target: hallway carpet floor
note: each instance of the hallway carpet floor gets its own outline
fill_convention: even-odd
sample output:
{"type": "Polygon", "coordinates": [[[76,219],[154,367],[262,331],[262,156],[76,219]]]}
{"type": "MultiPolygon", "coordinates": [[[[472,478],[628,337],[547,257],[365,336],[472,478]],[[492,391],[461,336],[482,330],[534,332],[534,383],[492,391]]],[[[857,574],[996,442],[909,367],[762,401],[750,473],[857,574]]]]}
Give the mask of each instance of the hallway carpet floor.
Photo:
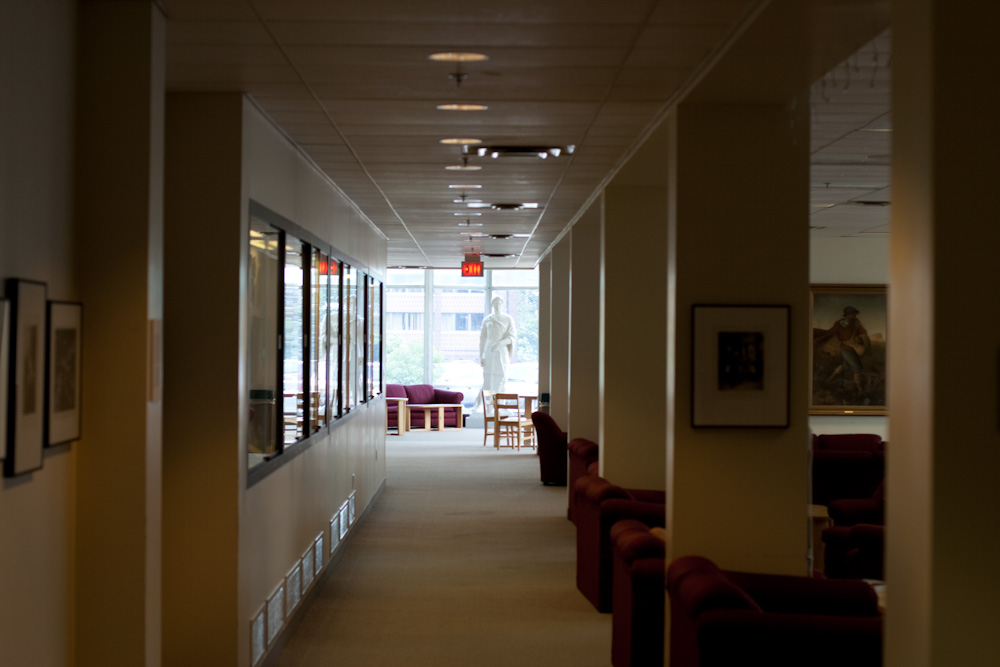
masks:
{"type": "Polygon", "coordinates": [[[566,487],[544,487],[539,480],[539,461],[533,450],[496,450],[482,445],[482,430],[469,428],[460,431],[416,432],[387,437],[387,484],[381,497],[355,531],[330,575],[323,580],[306,613],[276,660],[268,661],[277,667],[367,666],[416,667],[431,666],[484,667],[605,667],[610,665],[611,616],[598,613],[575,587],[575,529],[566,517],[566,487]]]}

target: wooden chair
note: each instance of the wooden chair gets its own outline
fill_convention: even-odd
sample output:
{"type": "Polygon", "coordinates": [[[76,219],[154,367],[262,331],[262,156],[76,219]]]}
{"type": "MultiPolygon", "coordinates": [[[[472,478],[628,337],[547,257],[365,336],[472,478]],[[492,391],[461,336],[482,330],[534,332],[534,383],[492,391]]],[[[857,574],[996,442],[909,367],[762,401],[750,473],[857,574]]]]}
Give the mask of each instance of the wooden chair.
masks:
{"type": "Polygon", "coordinates": [[[484,420],[484,441],[483,445],[486,446],[489,437],[495,434],[497,427],[496,411],[494,406],[493,397],[493,392],[488,390],[481,390],[481,404],[483,408],[484,420]]]}
{"type": "Polygon", "coordinates": [[[530,417],[521,411],[519,398],[517,394],[497,393],[494,396],[494,409],[497,430],[494,435],[495,447],[499,449],[501,437],[507,439],[507,446],[515,447],[519,450],[522,445],[535,447],[535,436],[533,423],[530,417]]]}

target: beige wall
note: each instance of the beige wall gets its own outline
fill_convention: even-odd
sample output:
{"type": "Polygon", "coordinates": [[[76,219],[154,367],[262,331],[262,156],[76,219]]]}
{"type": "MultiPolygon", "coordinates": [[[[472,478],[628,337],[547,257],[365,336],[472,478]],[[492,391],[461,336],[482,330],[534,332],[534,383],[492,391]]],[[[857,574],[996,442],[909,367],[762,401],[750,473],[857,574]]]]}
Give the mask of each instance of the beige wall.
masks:
{"type": "Polygon", "coordinates": [[[298,453],[288,450],[284,465],[250,487],[246,487],[245,416],[248,410],[245,376],[246,314],[242,295],[246,293],[248,204],[251,199],[313,233],[379,274],[385,266],[385,239],[263,118],[251,101],[237,94],[177,94],[168,97],[168,325],[168,354],[165,540],[166,546],[165,663],[182,665],[196,655],[219,664],[249,664],[250,622],[319,535],[323,535],[323,563],[330,561],[329,521],[353,492],[359,516],[384,482],[385,403],[378,399],[361,405],[298,453]]]}
{"type": "MultiPolygon", "coordinates": [[[[74,18],[73,4],[56,0],[42,0],[30,3],[0,3],[0,81],[4,82],[0,109],[0,278],[19,277],[46,282],[50,299],[79,299],[73,256],[72,189],[73,98],[72,94],[74,18]],[[32,62],[32,77],[23,74],[22,63],[32,62]]],[[[20,477],[0,480],[0,648],[4,663],[45,667],[71,664],[73,629],[70,600],[73,583],[73,483],[76,444],[46,450],[43,469],[20,477]]]]}

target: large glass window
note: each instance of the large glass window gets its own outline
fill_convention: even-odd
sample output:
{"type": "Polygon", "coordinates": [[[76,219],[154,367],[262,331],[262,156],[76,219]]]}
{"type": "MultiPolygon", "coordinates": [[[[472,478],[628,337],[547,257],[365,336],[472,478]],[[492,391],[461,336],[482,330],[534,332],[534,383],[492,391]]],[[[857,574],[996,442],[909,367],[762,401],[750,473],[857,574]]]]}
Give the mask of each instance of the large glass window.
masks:
{"type": "Polygon", "coordinates": [[[268,468],[260,466],[290,446],[310,438],[351,407],[382,392],[382,283],[333,257],[330,250],[308,232],[252,201],[248,261],[249,270],[247,296],[248,337],[249,425],[247,433],[248,470],[255,470],[251,483],[267,474],[268,468]]]}
{"type": "Polygon", "coordinates": [[[502,311],[513,318],[517,331],[515,347],[508,366],[507,389],[523,395],[538,395],[538,270],[487,270],[485,276],[474,278],[463,277],[459,270],[390,270],[387,279],[385,312],[386,322],[386,381],[399,384],[431,383],[438,387],[461,391],[467,408],[475,403],[483,382],[483,371],[479,349],[483,320],[491,311],[490,303],[495,296],[503,299],[502,311]],[[425,293],[429,288],[433,298],[425,300],[425,293]],[[425,331],[424,322],[431,322],[430,332],[425,331]]]}
{"type": "Polygon", "coordinates": [[[357,405],[358,397],[358,338],[357,319],[358,315],[357,292],[357,270],[344,263],[342,282],[343,292],[345,296],[343,342],[343,365],[345,409],[349,410],[357,405]]]}
{"type": "Polygon", "coordinates": [[[284,277],[283,394],[283,440],[287,445],[303,438],[305,418],[305,343],[304,339],[307,297],[305,275],[308,259],[303,242],[286,234],[284,277]]]}
{"type": "Polygon", "coordinates": [[[276,419],[278,329],[276,315],[279,309],[278,280],[280,267],[281,231],[258,219],[251,219],[250,228],[248,297],[248,376],[249,390],[248,467],[252,468],[261,463],[278,449],[277,437],[278,429],[276,419]]]}
{"type": "Polygon", "coordinates": [[[387,275],[385,297],[386,327],[385,382],[396,384],[424,384],[424,270],[390,270],[387,275]]]}
{"type": "Polygon", "coordinates": [[[329,349],[329,257],[321,251],[314,249],[310,272],[310,284],[312,296],[310,306],[310,390],[308,398],[310,419],[309,424],[310,433],[316,432],[327,422],[329,349]]]}

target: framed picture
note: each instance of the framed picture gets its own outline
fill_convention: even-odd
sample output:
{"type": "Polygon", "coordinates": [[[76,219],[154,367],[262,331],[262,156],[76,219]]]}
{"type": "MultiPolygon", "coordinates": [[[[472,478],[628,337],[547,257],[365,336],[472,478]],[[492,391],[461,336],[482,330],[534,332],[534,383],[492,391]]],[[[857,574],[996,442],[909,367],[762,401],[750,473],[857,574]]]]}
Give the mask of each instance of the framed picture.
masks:
{"type": "Polygon", "coordinates": [[[48,352],[48,370],[46,400],[46,447],[79,439],[81,428],[81,375],[82,333],[82,305],[78,303],[56,302],[49,302],[47,346],[48,352]]]}
{"type": "Polygon", "coordinates": [[[4,474],[9,477],[23,474],[42,468],[43,462],[44,423],[46,287],[44,283],[18,279],[6,279],[6,297],[10,300],[9,359],[10,368],[7,390],[7,450],[4,462],[4,474]]]}
{"type": "Polygon", "coordinates": [[[785,428],[789,427],[789,359],[790,307],[781,305],[694,305],[692,315],[692,427],[762,427],[785,428]]]}
{"type": "Polygon", "coordinates": [[[834,415],[887,415],[886,394],[887,298],[885,285],[813,285],[811,289],[811,388],[810,413],[834,415]]]}
{"type": "Polygon", "coordinates": [[[0,299],[0,461],[6,458],[8,394],[9,365],[9,301],[0,299]]]}

